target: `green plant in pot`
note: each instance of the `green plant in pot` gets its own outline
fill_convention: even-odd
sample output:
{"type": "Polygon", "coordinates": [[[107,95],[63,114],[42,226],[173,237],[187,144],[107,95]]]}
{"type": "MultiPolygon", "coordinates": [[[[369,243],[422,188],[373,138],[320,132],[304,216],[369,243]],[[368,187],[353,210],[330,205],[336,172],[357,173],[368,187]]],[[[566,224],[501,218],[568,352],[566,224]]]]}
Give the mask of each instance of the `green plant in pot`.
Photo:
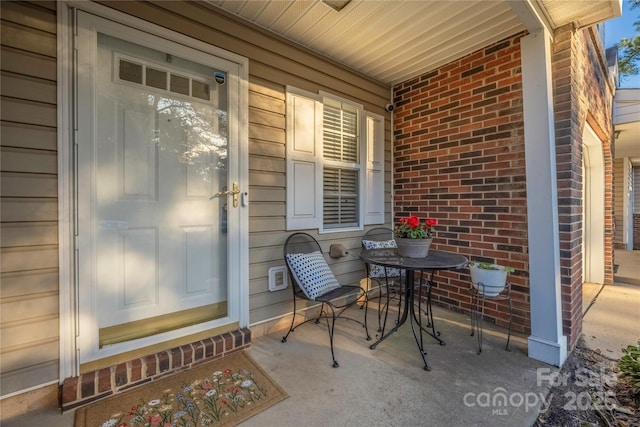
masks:
{"type": "Polygon", "coordinates": [[[507,266],[503,266],[486,262],[470,261],[468,264],[470,271],[472,284],[474,288],[479,289],[486,296],[495,296],[499,294],[505,289],[507,274],[516,272],[514,268],[507,266]]]}

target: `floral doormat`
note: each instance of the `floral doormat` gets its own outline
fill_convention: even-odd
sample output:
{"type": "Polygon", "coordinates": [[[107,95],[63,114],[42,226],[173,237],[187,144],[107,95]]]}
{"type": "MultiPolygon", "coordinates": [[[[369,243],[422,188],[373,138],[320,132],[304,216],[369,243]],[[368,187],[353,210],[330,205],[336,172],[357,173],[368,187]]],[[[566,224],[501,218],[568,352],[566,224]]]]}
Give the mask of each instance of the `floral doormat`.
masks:
{"type": "Polygon", "coordinates": [[[259,412],[284,399],[289,396],[243,351],[170,376],[78,409],[75,415],[75,427],[135,427],[139,426],[160,427],[233,426],[253,416],[259,412]]]}

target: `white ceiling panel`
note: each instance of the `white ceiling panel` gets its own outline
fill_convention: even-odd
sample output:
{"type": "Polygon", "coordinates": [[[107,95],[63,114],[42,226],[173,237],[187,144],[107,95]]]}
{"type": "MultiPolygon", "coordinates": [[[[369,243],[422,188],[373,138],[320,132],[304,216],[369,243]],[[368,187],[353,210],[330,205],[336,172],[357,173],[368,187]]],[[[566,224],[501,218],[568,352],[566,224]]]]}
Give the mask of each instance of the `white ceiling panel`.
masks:
{"type": "Polygon", "coordinates": [[[548,16],[555,27],[559,27],[569,23],[575,23],[577,27],[582,27],[600,22],[611,17],[620,16],[621,10],[621,0],[616,1],[612,0],[577,0],[572,1],[560,0],[540,0],[548,16]]]}
{"type": "MultiPolygon", "coordinates": [[[[525,30],[525,26],[512,7],[512,2],[507,0],[353,0],[339,13],[318,0],[209,0],[210,3],[270,31],[383,82],[395,84],[436,68],[490,44],[525,30]]],[[[613,18],[617,0],[513,0],[517,2],[534,2],[542,8],[552,24],[613,18]],[[579,13],[584,5],[587,16],[579,13]]]]}

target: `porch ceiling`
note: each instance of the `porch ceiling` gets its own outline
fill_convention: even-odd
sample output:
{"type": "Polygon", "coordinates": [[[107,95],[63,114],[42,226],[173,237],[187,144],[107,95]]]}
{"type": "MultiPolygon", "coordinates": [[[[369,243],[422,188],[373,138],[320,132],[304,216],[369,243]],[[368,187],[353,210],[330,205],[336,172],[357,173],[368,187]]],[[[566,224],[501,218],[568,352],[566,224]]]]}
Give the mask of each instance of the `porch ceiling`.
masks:
{"type": "Polygon", "coordinates": [[[419,1],[353,0],[339,12],[318,0],[264,0],[208,0],[212,4],[268,30],[346,65],[384,83],[395,84],[443,65],[451,61],[527,28],[521,16],[523,8],[533,10],[553,28],[573,21],[585,26],[620,15],[621,0],[494,0],[423,0],[419,1]]]}

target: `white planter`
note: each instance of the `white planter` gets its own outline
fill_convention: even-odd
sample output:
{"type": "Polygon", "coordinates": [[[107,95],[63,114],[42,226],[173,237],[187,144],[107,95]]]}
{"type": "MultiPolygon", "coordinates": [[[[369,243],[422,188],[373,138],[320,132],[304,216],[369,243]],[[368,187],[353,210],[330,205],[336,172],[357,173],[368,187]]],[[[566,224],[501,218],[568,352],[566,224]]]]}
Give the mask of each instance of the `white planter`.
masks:
{"type": "Polygon", "coordinates": [[[494,270],[479,268],[471,264],[469,265],[471,276],[472,286],[477,289],[480,288],[480,292],[484,291],[484,296],[495,296],[499,294],[504,290],[506,283],[507,271],[505,271],[503,266],[492,264],[492,267],[497,268],[494,270]],[[479,286],[478,284],[482,284],[484,286],[479,286]]]}

